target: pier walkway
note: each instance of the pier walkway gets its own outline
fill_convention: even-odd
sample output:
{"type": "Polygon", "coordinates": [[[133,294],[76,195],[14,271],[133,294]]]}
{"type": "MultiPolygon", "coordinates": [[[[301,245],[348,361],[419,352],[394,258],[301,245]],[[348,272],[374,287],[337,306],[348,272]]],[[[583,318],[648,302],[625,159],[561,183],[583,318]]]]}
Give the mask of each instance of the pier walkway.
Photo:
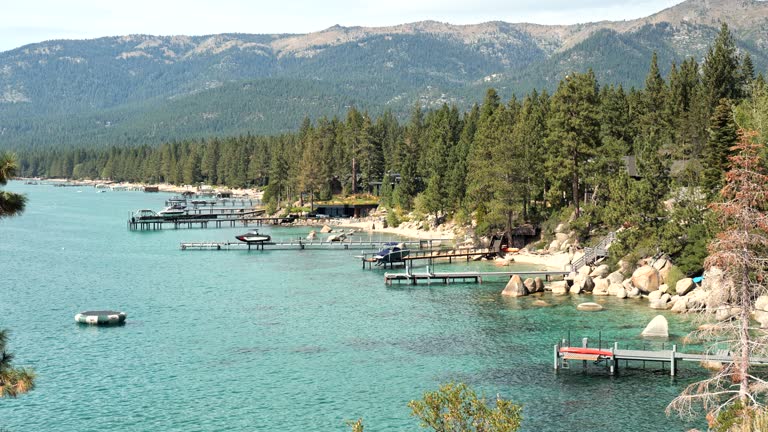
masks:
{"type": "Polygon", "coordinates": [[[408,267],[405,273],[385,273],[384,280],[386,285],[392,285],[393,282],[406,282],[413,285],[420,283],[428,283],[426,284],[439,283],[448,284],[452,282],[467,282],[482,283],[484,278],[498,277],[505,278],[510,278],[515,275],[533,277],[538,276],[550,280],[554,277],[560,276],[564,277],[568,275],[571,271],[517,271],[479,272],[475,271],[465,272],[433,272],[429,271],[422,273],[412,273],[408,267]]]}
{"type": "Polygon", "coordinates": [[[421,249],[430,249],[436,244],[451,241],[451,239],[410,240],[382,239],[376,240],[359,238],[361,239],[346,239],[342,241],[335,241],[331,242],[318,240],[292,239],[274,242],[254,242],[250,244],[243,242],[183,242],[180,246],[181,250],[248,250],[252,249],[269,250],[368,250],[372,249],[379,250],[388,244],[394,242],[402,243],[409,247],[421,249]]]}
{"type": "MultiPolygon", "coordinates": [[[[426,250],[417,251],[409,250],[407,255],[392,262],[384,263],[390,265],[411,263],[421,260],[428,260],[428,264],[432,265],[433,261],[438,259],[447,260],[450,264],[454,259],[461,258],[465,258],[467,262],[474,257],[479,257],[486,256],[492,252],[487,248],[473,248],[451,249],[434,249],[430,248],[426,250]]],[[[369,270],[374,264],[380,261],[376,258],[377,254],[375,253],[367,253],[357,257],[362,259],[363,270],[368,265],[369,270]]]]}
{"type": "MultiPolygon", "coordinates": [[[[582,366],[586,369],[591,361],[594,364],[603,365],[611,375],[618,373],[620,361],[624,361],[625,368],[630,361],[643,363],[650,362],[660,363],[663,369],[665,365],[669,364],[670,375],[675,376],[678,369],[678,363],[682,361],[693,362],[711,362],[730,363],[734,361],[734,357],[727,351],[720,351],[714,354],[688,353],[677,351],[677,346],[672,344],[671,349],[647,350],[619,349],[617,341],[611,348],[588,348],[588,338],[583,338],[581,347],[573,347],[565,346],[565,341],[554,345],[554,370],[571,369],[571,362],[578,361],[582,362],[582,366]]],[[[750,363],[754,365],[768,365],[768,358],[756,358],[750,358],[750,363]]]]}

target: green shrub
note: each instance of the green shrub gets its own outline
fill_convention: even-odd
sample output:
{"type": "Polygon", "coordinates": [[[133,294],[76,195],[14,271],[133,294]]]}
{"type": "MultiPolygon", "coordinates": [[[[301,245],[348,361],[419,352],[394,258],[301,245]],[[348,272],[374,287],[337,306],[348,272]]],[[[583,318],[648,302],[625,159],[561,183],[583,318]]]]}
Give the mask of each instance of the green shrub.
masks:
{"type": "Polygon", "coordinates": [[[666,282],[669,288],[668,293],[672,295],[676,294],[675,287],[678,281],[686,277],[684,273],[678,267],[673,265],[670,269],[667,276],[666,282]]]}
{"type": "Polygon", "coordinates": [[[386,219],[388,227],[394,228],[398,227],[401,223],[401,221],[397,213],[394,209],[388,209],[386,219]]]}

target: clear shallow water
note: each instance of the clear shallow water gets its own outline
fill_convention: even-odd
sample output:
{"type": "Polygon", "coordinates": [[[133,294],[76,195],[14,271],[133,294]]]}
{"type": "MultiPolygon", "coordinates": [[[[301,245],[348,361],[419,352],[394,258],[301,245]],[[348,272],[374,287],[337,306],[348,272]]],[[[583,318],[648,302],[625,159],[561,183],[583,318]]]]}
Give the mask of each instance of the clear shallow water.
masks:
{"type": "MultiPolygon", "coordinates": [[[[639,304],[603,297],[607,311],[592,314],[575,311],[575,304],[592,299],[543,296],[553,307],[535,307],[534,298],[504,299],[499,295],[504,283],[384,286],[382,270],[362,270],[355,251],[179,251],[180,241],[229,240],[243,229],[171,230],[156,232],[128,232],[125,223],[131,209],[161,208],[166,195],[125,192],[96,193],[92,188],[58,188],[10,183],[5,189],[28,194],[28,210],[20,217],[0,221],[0,327],[12,329],[10,349],[17,355],[16,365],[34,366],[39,377],[35,391],[18,399],[0,401],[0,426],[12,431],[98,431],[111,428],[127,431],[345,431],[345,421],[363,417],[368,431],[418,430],[418,422],[410,416],[406,403],[450,380],[461,380],[491,396],[498,394],[524,404],[524,431],[640,431],[685,430],[693,426],[663,415],[664,406],[700,373],[687,364],[676,381],[661,371],[627,370],[619,377],[573,371],[555,374],[552,369],[552,346],[559,338],[589,336],[643,344],[638,332],[657,313],[639,304]],[[128,311],[128,325],[116,328],[82,327],[72,321],[78,310],[111,308],[128,311]]],[[[690,324],[669,313],[673,341],[686,333],[690,324]]],[[[263,228],[275,238],[305,234],[309,229],[263,228]]]]}

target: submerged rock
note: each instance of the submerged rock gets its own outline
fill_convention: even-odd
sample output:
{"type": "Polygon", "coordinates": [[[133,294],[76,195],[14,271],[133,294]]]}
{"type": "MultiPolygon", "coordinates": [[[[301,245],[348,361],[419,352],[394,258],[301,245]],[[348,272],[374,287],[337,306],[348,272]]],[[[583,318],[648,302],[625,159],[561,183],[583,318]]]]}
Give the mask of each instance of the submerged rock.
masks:
{"type": "Polygon", "coordinates": [[[582,303],[577,306],[577,310],[584,311],[600,311],[604,309],[603,306],[597,303],[591,302],[585,302],[587,303],[582,303]]]}

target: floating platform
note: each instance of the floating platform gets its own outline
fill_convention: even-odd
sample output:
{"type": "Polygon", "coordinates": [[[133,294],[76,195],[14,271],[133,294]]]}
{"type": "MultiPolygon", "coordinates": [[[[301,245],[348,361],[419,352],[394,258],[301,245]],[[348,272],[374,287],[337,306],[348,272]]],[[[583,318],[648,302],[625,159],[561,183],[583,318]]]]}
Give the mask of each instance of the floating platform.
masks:
{"type": "Polygon", "coordinates": [[[567,271],[522,271],[500,272],[436,272],[414,273],[407,271],[404,273],[385,273],[384,278],[385,284],[390,285],[394,282],[405,282],[414,285],[421,283],[428,283],[426,284],[439,283],[448,284],[452,282],[465,282],[483,283],[483,278],[498,277],[502,277],[510,278],[515,275],[522,276],[537,277],[542,277],[548,281],[555,277],[560,276],[565,277],[571,272],[567,271]]]}

